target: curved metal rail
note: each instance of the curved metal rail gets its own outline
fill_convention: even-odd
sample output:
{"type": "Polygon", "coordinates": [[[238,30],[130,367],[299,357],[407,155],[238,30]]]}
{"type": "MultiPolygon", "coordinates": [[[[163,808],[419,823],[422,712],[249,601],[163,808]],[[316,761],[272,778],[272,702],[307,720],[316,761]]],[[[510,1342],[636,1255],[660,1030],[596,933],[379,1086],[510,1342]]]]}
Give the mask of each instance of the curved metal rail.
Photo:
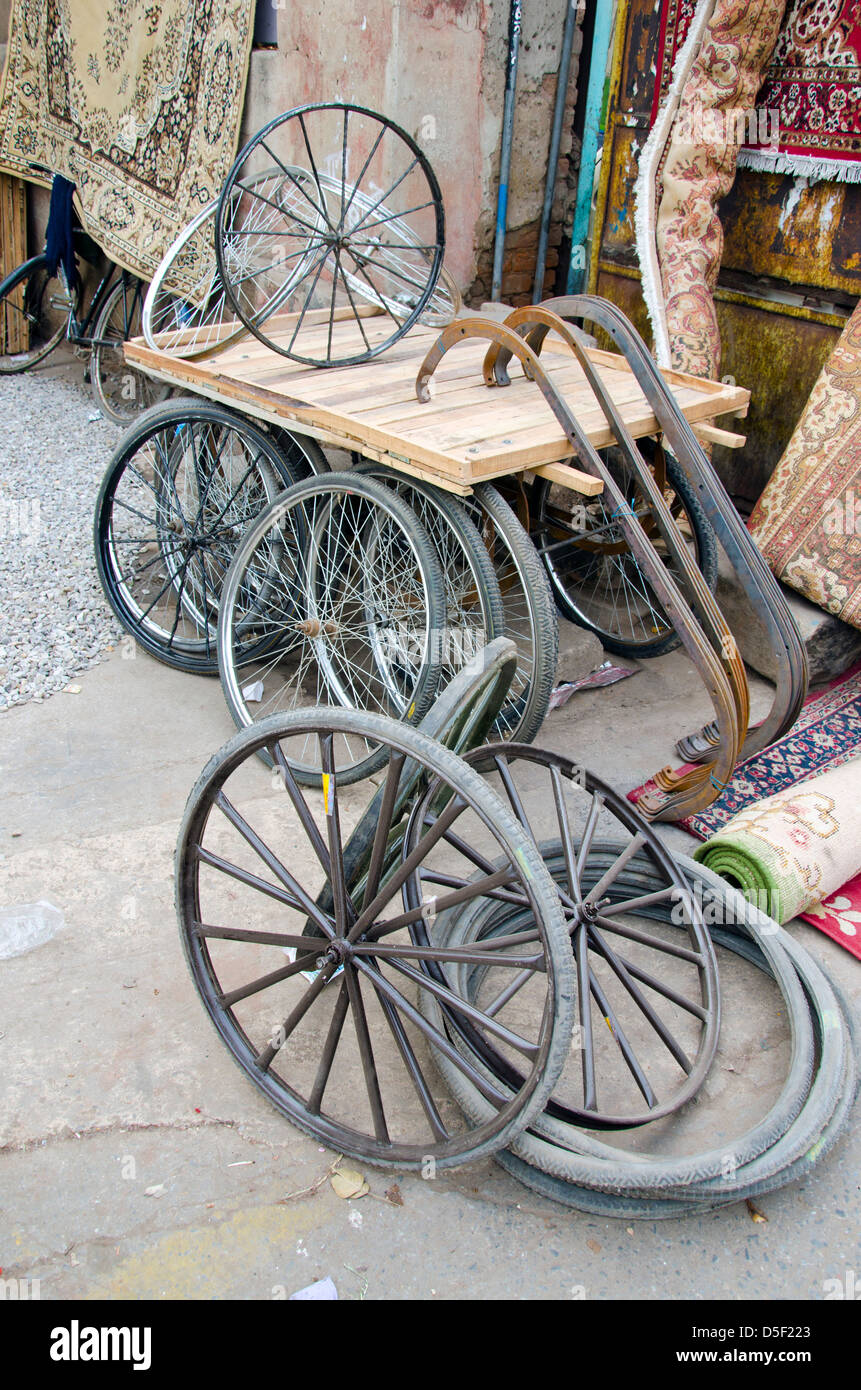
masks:
{"type": "MultiPolygon", "coordinates": [[[[616,510],[620,527],[645,576],[653,588],[701,676],[714,706],[720,741],[710,763],[679,779],[668,768],[659,773],[662,796],[640,808],[652,819],[674,820],[708,807],[731,776],[737,757],[742,735],[739,717],[741,694],[734,687],[721,660],[702,631],[680,587],[666,569],[611,472],[590,443],[534,351],[515,329],[486,318],[459,319],[444,329],[427,354],[416,378],[416,392],[420,402],[430,400],[429,381],[445,353],[458,343],[474,337],[488,340],[497,347],[497,361],[504,351],[506,362],[516,355],[537,384],[585,469],[603,481],[606,495],[616,510]]],[[[656,502],[664,521],[674,524],[662,496],[658,492],[656,502]]],[[[485,358],[485,379],[496,379],[485,358]]]]}
{"type": "MultiPolygon", "coordinates": [[[[795,723],[807,693],[808,665],[804,646],[780,588],[748,531],[636,329],[616,306],[595,295],[576,295],[547,300],[542,307],[565,319],[585,319],[603,328],[626,359],[655,416],[669,446],[689,480],[771,642],[778,661],[776,689],[771,709],[763,722],[747,730],[742,752],[746,758],[780,738],[795,723]]],[[[689,761],[708,759],[714,749],[717,731],[713,723],[678,742],[679,753],[689,761]]],[[[547,330],[530,333],[530,344],[537,353],[547,330]]],[[[501,354],[502,364],[509,360],[501,354]]]]}

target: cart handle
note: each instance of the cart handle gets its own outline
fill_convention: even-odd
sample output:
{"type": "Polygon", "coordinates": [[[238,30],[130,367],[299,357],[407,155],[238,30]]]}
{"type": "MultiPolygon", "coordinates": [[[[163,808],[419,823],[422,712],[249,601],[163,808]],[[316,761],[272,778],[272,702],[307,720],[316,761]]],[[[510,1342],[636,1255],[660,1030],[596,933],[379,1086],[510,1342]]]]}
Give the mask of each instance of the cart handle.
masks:
{"type": "MultiPolygon", "coordinates": [[[[572,446],[576,457],[589,473],[603,480],[606,496],[614,506],[629,545],[668,614],[709,693],[715,711],[719,740],[712,760],[677,779],[671,768],[663,768],[655,779],[666,799],[653,811],[661,819],[677,819],[709,806],[731,778],[748,721],[742,729],[739,717],[746,700],[728,674],[722,659],[704,634],[686,598],[657,555],[638,519],[630,514],[630,508],[611,471],[603,463],[536,354],[523,337],[509,325],[488,318],[476,317],[454,321],[443,330],[423,360],[416,379],[416,395],[423,404],[431,400],[429,382],[444,354],[457,344],[473,338],[487,339],[493,345],[484,360],[483,373],[487,385],[498,385],[494,369],[500,350],[507,352],[506,362],[516,355],[541,391],[572,446]]],[[[557,321],[564,338],[569,332],[567,324],[557,321]]],[[[557,327],[556,316],[551,314],[549,326],[557,327]]],[[[538,310],[531,308],[527,312],[534,317],[538,310]]]]}

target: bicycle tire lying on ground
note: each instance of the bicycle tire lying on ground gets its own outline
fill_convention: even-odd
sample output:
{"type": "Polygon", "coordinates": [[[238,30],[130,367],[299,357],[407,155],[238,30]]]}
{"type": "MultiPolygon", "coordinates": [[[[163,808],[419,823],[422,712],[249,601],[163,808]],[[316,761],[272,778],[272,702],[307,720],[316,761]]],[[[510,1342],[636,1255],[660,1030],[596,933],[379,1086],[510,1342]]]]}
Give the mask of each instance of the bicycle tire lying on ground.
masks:
{"type": "MultiPolygon", "coordinates": [[[[654,1157],[608,1145],[588,1133],[544,1116],[497,1158],[505,1169],[542,1195],[593,1214],[654,1220],[703,1212],[767,1192],[803,1177],[830,1151],[844,1129],[855,1097],[860,1066],[853,1018],[823,970],[790,936],[718,877],[681,855],[677,863],[689,876],[694,889],[721,924],[711,932],[718,944],[745,958],[775,979],[785,1003],[791,1031],[791,1056],[780,1095],[767,1114],[745,1134],[708,1152],[678,1158],[654,1157]]],[[[619,890],[647,893],[656,878],[643,855],[631,859],[628,873],[618,878],[619,890]]],[[[481,1109],[477,1095],[440,1056],[436,1060],[460,1104],[481,1109]]],[[[552,846],[543,846],[546,861],[554,878],[563,870],[552,846]]],[[[667,907],[655,903],[650,911],[656,920],[671,921],[667,907]]],[[[500,912],[497,930],[510,929],[500,912]]],[[[449,939],[451,920],[437,941],[449,939]]],[[[608,851],[607,863],[619,852],[614,846],[608,851]]]]}

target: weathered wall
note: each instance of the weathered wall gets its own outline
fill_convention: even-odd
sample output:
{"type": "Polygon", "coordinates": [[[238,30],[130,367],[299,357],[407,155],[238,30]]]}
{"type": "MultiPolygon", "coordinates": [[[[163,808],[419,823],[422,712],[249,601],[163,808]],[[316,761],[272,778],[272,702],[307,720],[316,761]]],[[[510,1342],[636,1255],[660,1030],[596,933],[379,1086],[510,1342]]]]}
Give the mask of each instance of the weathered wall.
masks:
{"type": "MultiPolygon", "coordinates": [[[[278,18],[278,47],[253,51],[241,142],[281,111],[307,101],[345,98],[384,112],[414,136],[430,158],[443,190],[447,223],[446,265],[473,303],[490,296],[509,20],[509,0],[300,0],[272,0],[278,18]]],[[[530,300],[564,19],[570,0],[527,0],[521,41],[511,169],[503,297],[515,303],[530,300]]],[[[552,293],[559,241],[572,210],[577,173],[576,150],[569,162],[580,47],[580,27],[575,35],[545,284],[552,293]]],[[[47,210],[47,196],[30,186],[31,246],[42,243],[47,210]]],[[[0,0],[0,45],[4,39],[10,0],[0,0]]]]}
{"type": "MultiPolygon", "coordinates": [[[[304,101],[344,98],[382,111],[411,133],[425,149],[443,189],[447,221],[447,267],[475,301],[489,297],[506,64],[509,7],[505,0],[358,0],[311,0],[310,4],[278,0],[278,49],[253,53],[243,133],[246,137],[277,112],[304,101]]],[[[531,287],[563,24],[569,0],[530,0],[521,43],[509,201],[509,228],[503,296],[518,299],[531,287]]],[[[572,205],[576,171],[568,169],[579,48],[579,30],[572,62],[548,275],[553,276],[562,224],[572,205]]]]}

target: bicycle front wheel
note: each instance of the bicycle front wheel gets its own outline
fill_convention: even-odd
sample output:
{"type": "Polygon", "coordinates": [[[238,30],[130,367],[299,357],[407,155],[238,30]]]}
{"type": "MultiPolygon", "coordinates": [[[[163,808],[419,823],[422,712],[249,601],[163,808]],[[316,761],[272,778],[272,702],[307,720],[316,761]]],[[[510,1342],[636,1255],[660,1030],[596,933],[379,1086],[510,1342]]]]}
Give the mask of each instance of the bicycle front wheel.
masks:
{"type": "Polygon", "coordinates": [[[70,317],[77,309],[77,291],[68,292],[58,276],[49,274],[45,254],[27,261],[15,269],[0,285],[0,374],[14,374],[24,372],[46,358],[65,337],[70,317]]]}

